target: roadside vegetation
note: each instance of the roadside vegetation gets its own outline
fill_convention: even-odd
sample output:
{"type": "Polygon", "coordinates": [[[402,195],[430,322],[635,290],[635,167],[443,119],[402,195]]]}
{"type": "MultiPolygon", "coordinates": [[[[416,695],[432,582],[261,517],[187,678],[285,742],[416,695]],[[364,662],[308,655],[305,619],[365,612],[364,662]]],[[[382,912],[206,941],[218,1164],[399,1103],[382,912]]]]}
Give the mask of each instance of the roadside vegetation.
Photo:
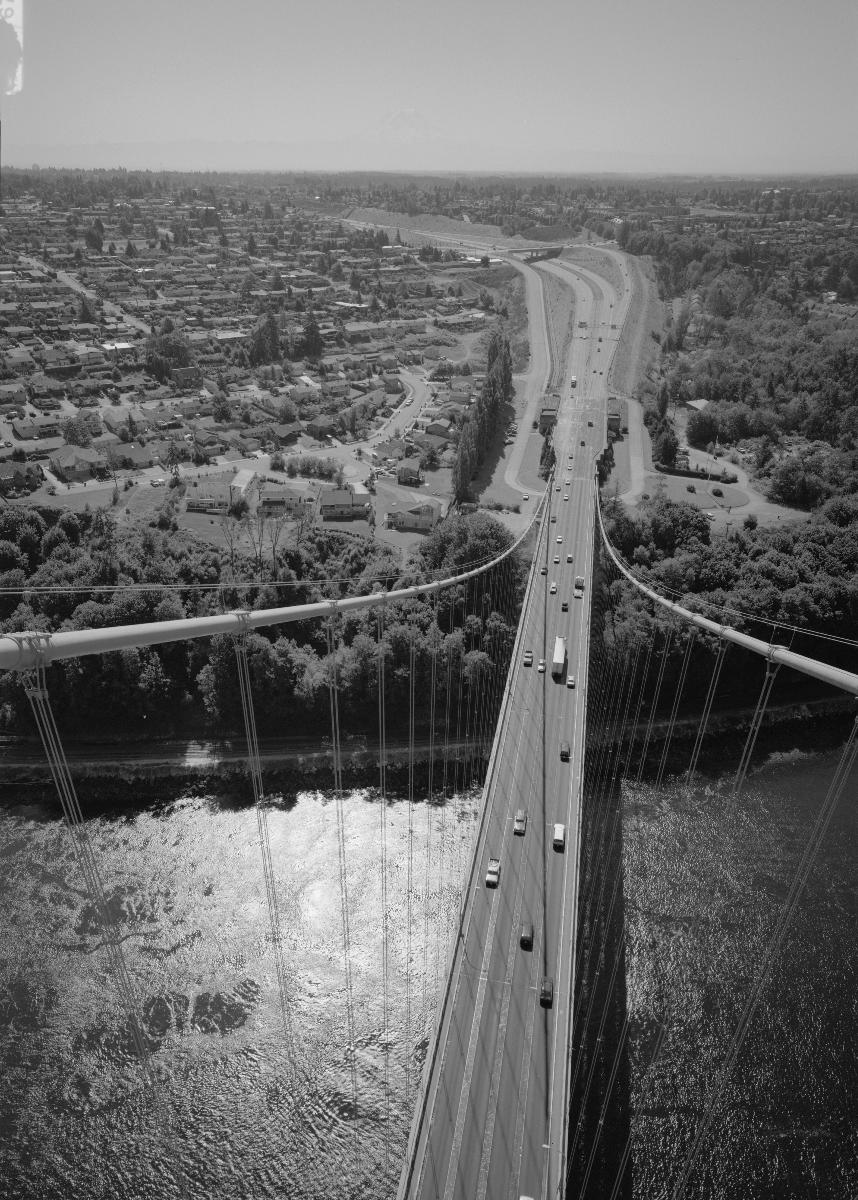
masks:
{"type": "MultiPolygon", "coordinates": [[[[435,529],[403,567],[392,549],[368,539],[312,528],[282,542],[267,559],[252,557],[233,546],[220,552],[186,535],[180,539],[156,528],[119,530],[107,508],[76,514],[31,508],[7,508],[0,513],[0,632],[72,630],[213,614],[236,607],[258,609],[353,595],[457,572],[500,553],[512,540],[504,527],[484,513],[451,519],[435,529]]],[[[62,731],[86,739],[163,735],[207,727],[225,734],[242,730],[232,638],[217,637],[55,663],[47,671],[53,706],[62,731]]],[[[418,600],[386,608],[382,641],[391,733],[407,718],[410,679],[414,671],[421,695],[429,686],[433,652],[442,697],[448,685],[478,694],[506,668],[515,635],[525,567],[511,559],[504,588],[495,588],[483,620],[468,617],[462,589],[440,593],[437,602],[418,600]]],[[[315,621],[251,633],[247,640],[257,722],[263,734],[311,731],[328,719],[329,685],[335,663],[327,650],[325,622],[315,621]]],[[[340,624],[336,664],[340,708],[354,729],[375,728],[378,684],[377,612],[346,616],[340,624]]],[[[0,674],[0,728],[8,732],[32,733],[31,718],[21,678],[13,671],[0,674]]]]}

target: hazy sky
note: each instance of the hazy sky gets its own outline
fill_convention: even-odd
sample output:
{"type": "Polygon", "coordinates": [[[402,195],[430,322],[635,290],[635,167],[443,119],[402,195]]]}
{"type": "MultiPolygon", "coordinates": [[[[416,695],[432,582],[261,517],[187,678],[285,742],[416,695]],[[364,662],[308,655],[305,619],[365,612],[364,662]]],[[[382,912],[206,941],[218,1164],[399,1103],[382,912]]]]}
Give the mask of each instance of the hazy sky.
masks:
{"type": "Polygon", "coordinates": [[[858,171],[858,0],[574,0],[185,0],[24,0],[24,85],[21,95],[3,98],[3,161],[18,164],[377,169],[719,172],[858,171]]]}

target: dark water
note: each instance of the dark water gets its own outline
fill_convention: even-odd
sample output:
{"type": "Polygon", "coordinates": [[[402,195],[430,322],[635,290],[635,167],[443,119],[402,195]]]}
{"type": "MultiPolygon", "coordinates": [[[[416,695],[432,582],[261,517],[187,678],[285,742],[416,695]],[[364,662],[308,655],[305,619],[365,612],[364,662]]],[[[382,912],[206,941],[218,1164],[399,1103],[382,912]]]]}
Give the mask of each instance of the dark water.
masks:
{"type": "Polygon", "coordinates": [[[356,792],[344,801],[349,890],[357,1121],[348,1043],[335,802],[329,796],[301,795],[293,806],[271,809],[268,820],[277,883],[295,1041],[294,1066],[286,1049],[261,867],[255,810],[196,799],[88,823],[110,908],[121,929],[131,984],[142,1002],[154,1085],[147,1087],[89,898],[83,891],[67,832],[51,813],[22,807],[0,813],[0,1048],[4,1085],[0,1094],[0,1196],[17,1198],[272,1197],[383,1197],[396,1189],[416,1085],[459,904],[459,889],[474,825],[475,797],[460,797],[443,807],[411,806],[412,881],[410,987],[406,988],[409,913],[408,892],[409,804],[387,805],[389,990],[387,1040],[384,1031],[379,802],[356,792]]]}
{"type": "Polygon", "coordinates": [[[716,1104],[713,1088],[730,1041],[748,1001],[833,774],[838,755],[794,756],[776,758],[752,776],[740,799],[733,798],[731,784],[631,789],[624,797],[624,854],[628,1005],[630,1017],[633,1192],[636,1198],[673,1196],[702,1115],[713,1100],[710,1131],[682,1196],[702,1197],[852,1200],[858,1195],[858,907],[858,779],[853,772],[803,890],[729,1078],[716,1104]]]}
{"type": "MultiPolygon", "coordinates": [[[[87,822],[110,904],[120,926],[132,985],[142,1001],[155,1085],[148,1089],[65,829],[51,812],[20,807],[0,812],[0,1062],[0,1198],[288,1197],[292,1200],[390,1196],[396,1187],[419,1070],[444,970],[474,825],[476,798],[469,794],[441,808],[411,805],[397,801],[386,808],[390,866],[386,915],[389,944],[387,1056],[384,1039],[379,803],[368,793],[351,793],[345,801],[358,1120],[354,1116],[339,901],[336,805],[331,797],[309,793],[269,814],[295,1036],[294,1066],[284,1043],[254,810],[198,799],[87,822]],[[409,919],[407,847],[412,849],[410,988],[406,988],[409,919]]],[[[670,1195],[829,781],[833,757],[792,758],[755,774],[739,801],[726,786],[638,788],[624,796],[624,871],[633,1191],[644,1200],[670,1195]]],[[[715,1118],[687,1197],[819,1197],[841,1200],[858,1196],[856,1027],[858,898],[856,865],[856,782],[850,780],[715,1118]]]]}

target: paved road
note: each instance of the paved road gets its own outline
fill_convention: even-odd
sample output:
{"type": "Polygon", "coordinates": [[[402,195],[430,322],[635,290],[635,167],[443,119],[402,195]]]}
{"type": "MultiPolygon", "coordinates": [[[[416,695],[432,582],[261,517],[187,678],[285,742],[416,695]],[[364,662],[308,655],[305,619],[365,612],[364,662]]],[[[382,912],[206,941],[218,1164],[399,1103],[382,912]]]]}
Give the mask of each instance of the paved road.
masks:
{"type": "Polygon", "coordinates": [[[606,333],[622,303],[605,283],[596,284],[568,267],[547,263],[539,267],[559,274],[579,293],[576,320],[588,320],[587,338],[575,337],[562,373],[562,408],[555,439],[558,461],[505,702],[498,728],[471,880],[430,1075],[412,1132],[410,1151],[399,1196],[441,1200],[516,1200],[522,1195],[542,1199],[562,1196],[567,1133],[568,1057],[571,1029],[581,791],[593,546],[593,463],[604,442],[608,366],[614,344],[606,333]],[[559,682],[550,674],[554,637],[559,634],[567,638],[568,666],[559,682]],[[541,1008],[538,991],[543,975],[554,979],[554,1007],[541,1008]],[[495,890],[485,887],[488,857],[501,859],[500,886],[495,890]],[[554,822],[567,825],[565,854],[551,847],[554,822]],[[521,925],[528,920],[535,926],[532,951],[520,947],[521,925]],[[513,835],[516,810],[528,813],[525,837],[513,835]],[[580,574],[585,580],[584,598],[573,597],[574,578],[580,574]],[[560,761],[560,742],[571,744],[571,762],[560,761]],[[535,655],[532,668],[522,664],[527,648],[535,655]],[[566,673],[575,676],[576,687],[566,687],[566,673]],[[538,659],[546,659],[546,673],[538,672],[538,659]],[[572,374],[579,378],[576,390],[568,385],[572,374]]]}

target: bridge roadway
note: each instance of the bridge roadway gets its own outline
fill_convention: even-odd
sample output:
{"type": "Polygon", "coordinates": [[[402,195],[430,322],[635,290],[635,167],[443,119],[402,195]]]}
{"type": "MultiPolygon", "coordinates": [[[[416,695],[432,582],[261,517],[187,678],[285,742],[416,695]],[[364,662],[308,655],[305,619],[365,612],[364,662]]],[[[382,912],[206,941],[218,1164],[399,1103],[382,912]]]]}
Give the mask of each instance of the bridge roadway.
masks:
{"type": "Polygon", "coordinates": [[[507,697],[496,736],[473,866],[438,1032],[415,1116],[399,1190],[400,1200],[504,1200],[560,1198],[564,1195],[577,904],[594,519],[593,463],[604,442],[608,368],[617,336],[599,332],[622,322],[628,298],[551,263],[577,290],[576,320],[587,320],[587,337],[574,337],[566,364],[559,367],[563,399],[555,439],[557,462],[523,614],[507,697]],[[567,638],[568,674],[575,676],[574,689],[551,677],[554,637],[559,634],[567,638]],[[554,978],[553,1008],[541,1008],[539,990],[543,975],[554,978]],[[485,887],[489,857],[501,860],[498,889],[485,887]],[[567,826],[565,854],[552,849],[553,823],[567,826]],[[525,921],[534,924],[533,950],[520,947],[520,931],[525,921]],[[528,814],[525,837],[512,832],[518,808],[528,814]],[[586,582],[582,600],[573,597],[574,579],[580,574],[586,582]],[[571,761],[560,761],[560,742],[570,742],[571,761]],[[533,651],[533,667],[523,665],[526,650],[533,651]]]}

